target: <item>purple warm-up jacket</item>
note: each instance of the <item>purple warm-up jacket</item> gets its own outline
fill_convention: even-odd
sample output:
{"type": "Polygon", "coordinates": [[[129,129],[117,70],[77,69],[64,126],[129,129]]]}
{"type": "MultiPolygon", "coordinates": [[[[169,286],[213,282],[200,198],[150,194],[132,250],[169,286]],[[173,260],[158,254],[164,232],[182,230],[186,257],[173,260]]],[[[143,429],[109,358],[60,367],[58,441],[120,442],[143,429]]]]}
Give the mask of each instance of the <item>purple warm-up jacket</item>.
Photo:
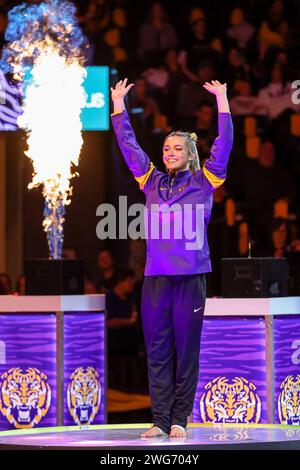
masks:
{"type": "Polygon", "coordinates": [[[158,171],[137,142],[126,109],[122,112],[112,114],[112,122],[121,151],[131,172],[139,184],[140,188],[146,195],[146,215],[145,219],[147,250],[146,258],[145,276],[170,275],[189,275],[210,272],[211,268],[210,254],[207,238],[207,226],[210,218],[213,201],[213,191],[224,182],[226,175],[226,168],[233,141],[233,127],[230,113],[218,113],[218,128],[219,134],[212,146],[210,155],[202,168],[193,173],[189,170],[177,172],[173,181],[171,175],[158,171]]]}

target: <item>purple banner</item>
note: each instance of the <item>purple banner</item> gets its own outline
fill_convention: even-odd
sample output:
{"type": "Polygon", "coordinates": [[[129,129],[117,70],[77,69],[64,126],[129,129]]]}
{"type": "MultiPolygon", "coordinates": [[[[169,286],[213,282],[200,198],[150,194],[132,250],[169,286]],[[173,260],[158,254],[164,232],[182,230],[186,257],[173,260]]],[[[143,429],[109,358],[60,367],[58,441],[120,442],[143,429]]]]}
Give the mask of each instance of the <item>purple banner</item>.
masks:
{"type": "Polygon", "coordinates": [[[55,314],[36,314],[0,314],[0,429],[19,429],[50,426],[56,426],[56,321],[55,314]]]}
{"type": "Polygon", "coordinates": [[[193,422],[234,423],[267,423],[266,396],[266,367],[265,328],[264,319],[254,318],[243,319],[239,317],[229,318],[213,318],[204,320],[201,340],[199,376],[192,417],[193,422]]]}
{"type": "Polygon", "coordinates": [[[64,412],[64,425],[75,425],[102,424],[106,422],[106,391],[105,368],[105,317],[103,313],[97,313],[88,312],[84,313],[65,313],[64,318],[64,391],[65,395],[64,412]]]}
{"type": "Polygon", "coordinates": [[[300,425],[300,316],[294,316],[274,317],[274,376],[275,422],[288,425],[300,425]]]}

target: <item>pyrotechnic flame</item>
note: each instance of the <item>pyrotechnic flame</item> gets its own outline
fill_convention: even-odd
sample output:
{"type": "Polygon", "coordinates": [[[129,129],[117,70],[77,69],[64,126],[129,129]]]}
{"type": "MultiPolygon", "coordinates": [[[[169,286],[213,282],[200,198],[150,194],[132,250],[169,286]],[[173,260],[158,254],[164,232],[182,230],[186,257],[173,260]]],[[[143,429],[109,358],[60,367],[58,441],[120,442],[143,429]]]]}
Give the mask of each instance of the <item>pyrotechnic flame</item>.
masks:
{"type": "Polygon", "coordinates": [[[34,168],[34,176],[29,188],[44,184],[44,190],[48,195],[48,187],[51,193],[52,184],[48,181],[60,179],[58,189],[67,196],[69,189],[69,180],[72,175],[71,169],[72,165],[77,166],[82,144],[80,113],[85,101],[85,94],[82,85],[85,74],[85,69],[76,63],[69,65],[54,51],[45,51],[40,57],[32,70],[32,83],[28,85],[23,107],[23,112],[18,121],[20,125],[28,130],[28,149],[25,154],[32,160],[34,168]]]}
{"type": "Polygon", "coordinates": [[[31,159],[34,171],[32,182],[28,185],[30,189],[42,185],[45,203],[43,227],[47,234],[51,258],[61,258],[63,235],[63,228],[65,205],[69,204],[72,190],[70,180],[75,174],[75,168],[78,164],[82,143],[80,113],[85,104],[85,95],[83,84],[86,72],[83,66],[85,60],[83,51],[87,48],[87,44],[75,18],[75,7],[70,2],[54,0],[36,5],[23,4],[11,10],[8,15],[9,22],[5,37],[10,43],[4,50],[2,61],[8,71],[12,71],[16,80],[23,79],[27,69],[31,67],[31,79],[25,86],[26,91],[23,106],[23,113],[17,123],[26,130],[28,148],[25,153],[31,159]]]}
{"type": "Polygon", "coordinates": [[[43,226],[52,240],[48,238],[51,257],[55,258],[60,257],[59,248],[62,244],[62,237],[64,217],[64,210],[59,210],[59,206],[70,203],[71,188],[70,181],[74,174],[74,169],[78,164],[82,143],[80,113],[85,101],[85,94],[82,85],[86,70],[77,63],[68,64],[64,58],[59,56],[56,51],[51,49],[43,51],[32,69],[32,83],[28,85],[23,108],[24,112],[17,122],[28,131],[28,149],[25,153],[32,160],[34,171],[32,182],[28,185],[30,189],[42,185],[45,202],[49,210],[45,208],[43,226]],[[56,245],[52,239],[56,232],[56,245]]]}

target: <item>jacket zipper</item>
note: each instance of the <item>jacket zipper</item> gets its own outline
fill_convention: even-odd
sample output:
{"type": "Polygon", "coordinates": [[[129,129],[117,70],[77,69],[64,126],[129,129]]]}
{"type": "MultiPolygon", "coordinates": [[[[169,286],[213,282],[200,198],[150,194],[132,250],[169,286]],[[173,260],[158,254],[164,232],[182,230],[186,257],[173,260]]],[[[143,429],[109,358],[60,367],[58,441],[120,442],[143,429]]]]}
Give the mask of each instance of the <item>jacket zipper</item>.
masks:
{"type": "Polygon", "coordinates": [[[170,184],[170,193],[171,195],[173,190],[173,186],[174,180],[176,178],[172,178],[170,184]]]}

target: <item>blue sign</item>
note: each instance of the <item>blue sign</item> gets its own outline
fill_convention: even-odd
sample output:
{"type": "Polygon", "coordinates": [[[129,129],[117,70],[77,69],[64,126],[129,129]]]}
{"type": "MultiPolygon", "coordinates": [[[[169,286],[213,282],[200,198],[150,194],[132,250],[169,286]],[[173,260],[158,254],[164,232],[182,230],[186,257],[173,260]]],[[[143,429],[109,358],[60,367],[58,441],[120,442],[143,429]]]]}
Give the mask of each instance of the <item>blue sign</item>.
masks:
{"type": "MultiPolygon", "coordinates": [[[[82,131],[105,131],[109,129],[109,67],[105,66],[86,66],[87,74],[83,84],[86,94],[86,104],[81,113],[82,131]]],[[[0,70],[0,131],[9,130],[18,130],[17,118],[22,114],[21,103],[21,83],[19,86],[10,84],[4,74],[0,70]]],[[[31,68],[28,68],[24,80],[24,95],[26,92],[26,86],[31,82],[31,68]]]]}
{"type": "Polygon", "coordinates": [[[87,76],[84,82],[84,87],[86,94],[86,104],[81,114],[81,119],[84,131],[91,131],[95,130],[100,131],[104,131],[109,129],[109,67],[105,66],[90,66],[86,68],[87,72],[87,76]]]}

